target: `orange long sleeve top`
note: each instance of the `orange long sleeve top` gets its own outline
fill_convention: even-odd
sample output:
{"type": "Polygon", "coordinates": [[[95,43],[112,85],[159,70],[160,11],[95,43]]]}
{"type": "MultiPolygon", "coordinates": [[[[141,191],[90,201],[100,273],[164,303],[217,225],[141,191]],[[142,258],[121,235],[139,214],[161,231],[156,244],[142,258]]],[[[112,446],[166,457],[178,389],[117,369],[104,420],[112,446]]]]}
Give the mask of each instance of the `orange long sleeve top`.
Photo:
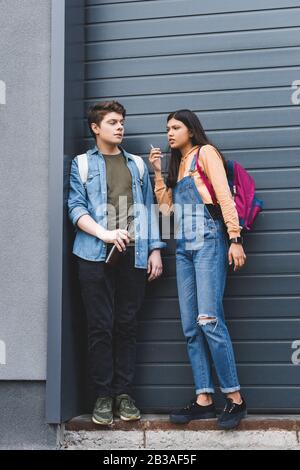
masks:
{"type": "MultiPolygon", "coordinates": [[[[213,187],[216,195],[217,200],[220,206],[229,237],[231,238],[240,236],[241,228],[239,225],[239,219],[234,200],[229,187],[226,174],[221,157],[215,148],[211,145],[205,145],[201,147],[199,158],[199,165],[207,176],[213,187]]],[[[161,212],[165,215],[171,214],[173,205],[172,188],[167,188],[163,177],[155,175],[155,193],[161,212]]],[[[210,194],[197,169],[190,174],[194,179],[196,187],[202,199],[204,204],[212,204],[213,202],[210,194]]],[[[180,164],[177,182],[189,174],[189,170],[194,156],[199,147],[195,145],[187,154],[183,156],[180,164]]]]}

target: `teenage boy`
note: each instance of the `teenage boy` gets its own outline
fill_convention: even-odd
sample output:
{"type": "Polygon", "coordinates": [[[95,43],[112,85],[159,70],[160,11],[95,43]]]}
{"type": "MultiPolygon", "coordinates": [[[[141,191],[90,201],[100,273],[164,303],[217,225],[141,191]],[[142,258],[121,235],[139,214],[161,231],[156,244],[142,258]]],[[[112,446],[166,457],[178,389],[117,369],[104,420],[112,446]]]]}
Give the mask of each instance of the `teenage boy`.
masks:
{"type": "Polygon", "coordinates": [[[132,397],[132,386],[135,368],[137,324],[137,314],[143,302],[147,273],[149,282],[161,276],[162,264],[160,250],[166,246],[160,239],[158,221],[153,209],[153,194],[147,167],[141,158],[127,152],[120,146],[124,135],[124,124],[126,112],[123,106],[115,101],[97,103],[89,109],[88,116],[89,127],[97,145],[85,155],[75,157],[72,162],[68,203],[69,216],[76,230],[73,252],[78,262],[78,271],[82,297],[87,317],[88,335],[89,370],[97,398],[92,415],[93,422],[104,425],[112,424],[114,415],[126,421],[140,419],[140,413],[132,397]],[[104,261],[114,244],[119,252],[118,263],[112,266],[104,261]],[[87,175],[84,181],[81,161],[85,157],[87,175]],[[129,214],[134,216],[133,222],[127,228],[129,214]]]}

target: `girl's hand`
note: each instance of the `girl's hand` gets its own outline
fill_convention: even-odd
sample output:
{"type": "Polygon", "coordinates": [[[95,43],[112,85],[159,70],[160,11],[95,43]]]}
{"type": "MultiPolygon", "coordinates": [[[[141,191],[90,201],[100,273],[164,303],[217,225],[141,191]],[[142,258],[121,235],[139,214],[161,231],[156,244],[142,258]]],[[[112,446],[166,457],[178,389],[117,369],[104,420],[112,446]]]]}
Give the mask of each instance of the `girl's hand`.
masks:
{"type": "Polygon", "coordinates": [[[149,155],[149,161],[153,169],[156,173],[161,173],[161,162],[162,154],[160,148],[152,148],[152,149],[149,155]]]}
{"type": "Polygon", "coordinates": [[[228,255],[229,263],[231,266],[233,261],[234,263],[234,271],[236,271],[240,269],[244,266],[246,260],[246,256],[242,245],[240,244],[232,243],[229,248],[228,255]]]}

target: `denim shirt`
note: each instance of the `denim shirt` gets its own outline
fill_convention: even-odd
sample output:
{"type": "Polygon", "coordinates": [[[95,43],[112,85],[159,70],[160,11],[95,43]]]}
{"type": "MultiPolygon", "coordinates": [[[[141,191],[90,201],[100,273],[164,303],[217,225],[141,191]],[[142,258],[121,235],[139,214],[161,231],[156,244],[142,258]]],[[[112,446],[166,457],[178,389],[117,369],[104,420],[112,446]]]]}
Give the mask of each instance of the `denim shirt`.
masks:
{"type": "MultiPolygon", "coordinates": [[[[87,152],[88,164],[88,175],[87,182],[83,184],[79,175],[77,157],[72,160],[70,176],[70,186],[68,200],[68,215],[75,228],[76,234],[73,247],[73,253],[81,258],[92,261],[104,261],[107,254],[107,244],[101,240],[79,229],[77,222],[80,217],[86,214],[90,215],[98,224],[107,229],[107,189],[105,161],[97,146],[87,152]]],[[[152,188],[147,167],[144,162],[144,174],[141,182],[138,168],[131,154],[119,147],[125,157],[127,166],[132,176],[132,188],[134,208],[135,250],[135,268],[147,268],[148,257],[151,250],[165,248],[166,244],[160,240],[157,206],[154,205],[152,188]]]]}

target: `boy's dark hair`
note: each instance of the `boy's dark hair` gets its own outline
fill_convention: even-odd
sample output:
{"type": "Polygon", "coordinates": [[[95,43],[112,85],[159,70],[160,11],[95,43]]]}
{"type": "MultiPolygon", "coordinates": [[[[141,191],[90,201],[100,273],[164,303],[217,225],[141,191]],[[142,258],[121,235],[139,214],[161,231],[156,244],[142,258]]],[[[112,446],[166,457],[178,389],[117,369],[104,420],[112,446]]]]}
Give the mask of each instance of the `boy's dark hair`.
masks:
{"type": "Polygon", "coordinates": [[[126,111],[122,104],[116,101],[105,101],[103,102],[99,102],[89,108],[87,115],[89,128],[91,133],[94,138],[97,138],[93,131],[91,127],[91,123],[95,123],[99,126],[105,115],[112,112],[115,112],[122,115],[125,119],[126,111]]]}

